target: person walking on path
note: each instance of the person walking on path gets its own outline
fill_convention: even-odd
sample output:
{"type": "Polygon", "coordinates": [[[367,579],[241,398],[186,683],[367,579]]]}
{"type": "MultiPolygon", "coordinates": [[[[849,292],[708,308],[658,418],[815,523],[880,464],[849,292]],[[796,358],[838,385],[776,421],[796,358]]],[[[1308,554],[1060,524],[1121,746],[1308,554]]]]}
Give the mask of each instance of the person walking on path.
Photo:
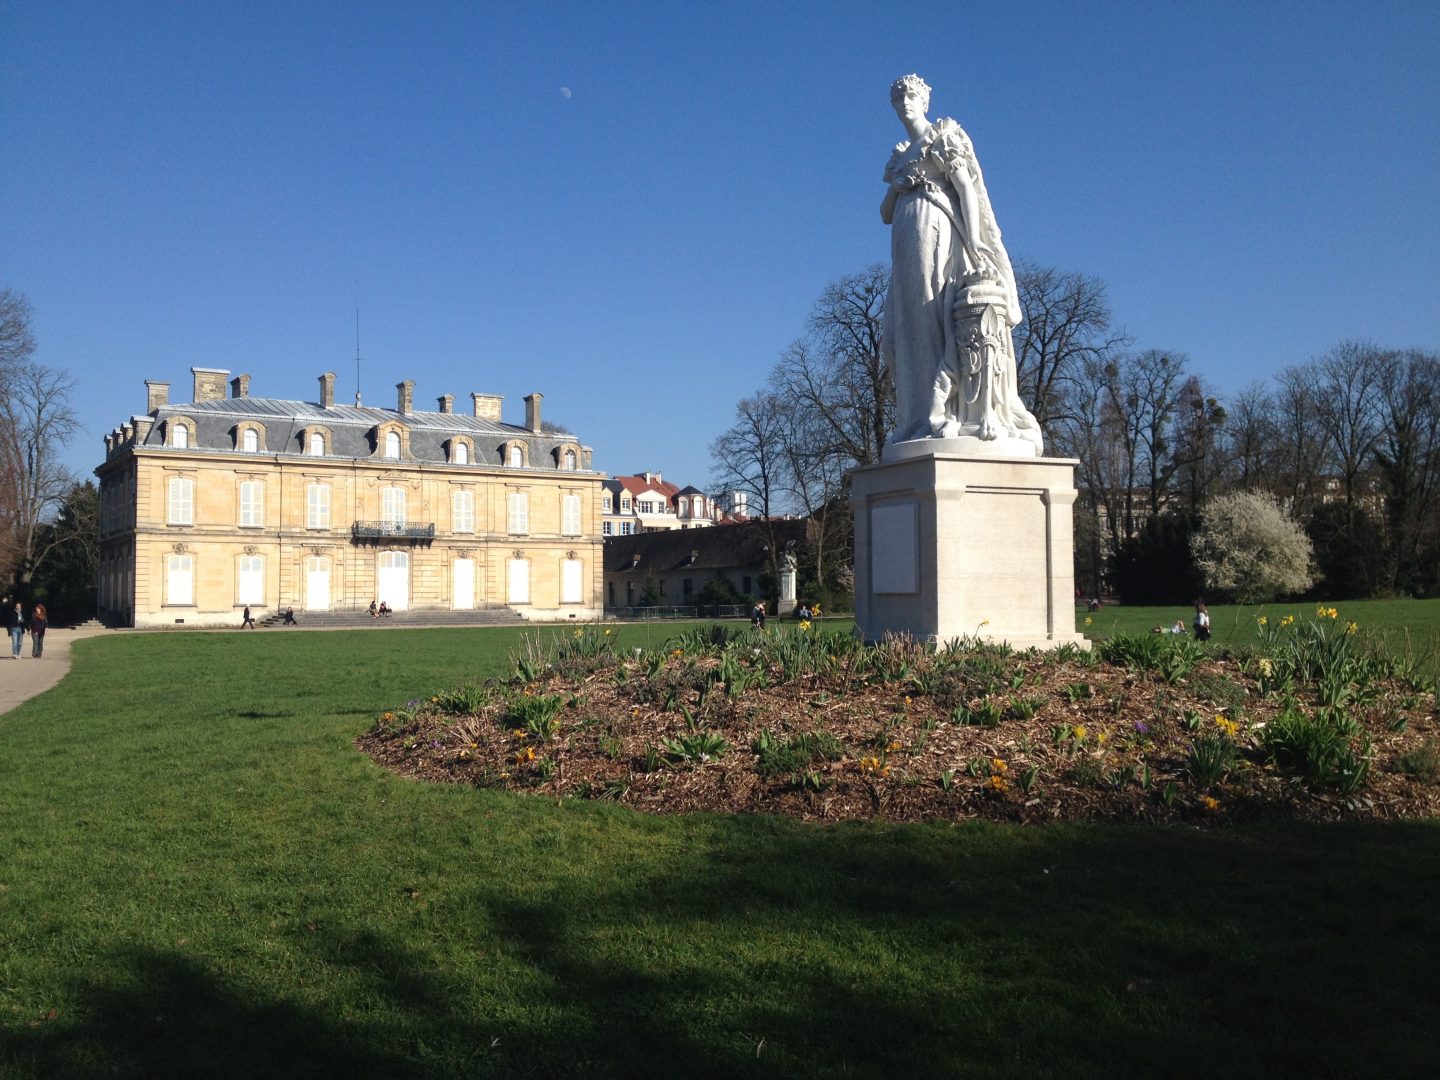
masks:
{"type": "Polygon", "coordinates": [[[10,633],[12,648],[12,658],[19,659],[25,630],[25,621],[21,603],[17,600],[12,609],[6,612],[6,625],[10,633]]]}
{"type": "Polygon", "coordinates": [[[243,613],[242,628],[248,628],[252,629],[256,628],[252,615],[250,606],[246,605],[243,613]]]}
{"type": "Polygon", "coordinates": [[[33,610],[29,626],[32,642],[32,658],[42,659],[44,639],[48,624],[46,607],[42,604],[37,604],[33,610]]]}

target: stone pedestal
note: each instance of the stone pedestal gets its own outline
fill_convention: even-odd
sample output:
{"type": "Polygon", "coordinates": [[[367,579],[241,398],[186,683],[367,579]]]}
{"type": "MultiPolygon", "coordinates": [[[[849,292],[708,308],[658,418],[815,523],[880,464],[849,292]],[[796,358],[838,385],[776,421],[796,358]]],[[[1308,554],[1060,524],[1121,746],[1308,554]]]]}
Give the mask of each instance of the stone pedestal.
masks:
{"type": "Polygon", "coordinates": [[[797,572],[794,558],[788,556],[782,563],[780,571],[780,589],[777,613],[781,616],[790,615],[797,607],[797,599],[796,584],[797,572]]]}
{"type": "Polygon", "coordinates": [[[855,517],[855,601],[857,625],[867,642],[900,633],[940,645],[966,636],[1003,641],[1016,648],[1052,648],[1071,643],[1086,649],[1090,643],[1074,629],[1073,513],[1075,459],[1035,458],[1032,446],[1026,456],[975,456],[969,440],[929,439],[887,446],[883,463],[858,468],[851,475],[851,504],[855,517]]]}

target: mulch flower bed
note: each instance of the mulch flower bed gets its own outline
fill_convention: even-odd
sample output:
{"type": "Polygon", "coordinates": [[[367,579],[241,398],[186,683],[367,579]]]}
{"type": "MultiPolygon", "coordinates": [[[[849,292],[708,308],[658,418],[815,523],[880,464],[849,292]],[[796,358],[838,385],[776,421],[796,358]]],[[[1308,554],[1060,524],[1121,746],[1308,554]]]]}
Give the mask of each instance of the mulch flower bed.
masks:
{"type": "Polygon", "coordinates": [[[784,626],[763,634],[720,627],[690,631],[661,651],[618,651],[601,628],[586,628],[547,657],[537,636],[523,645],[511,677],[447,690],[385,713],[357,745],[378,762],[401,775],[562,798],[604,799],[649,812],[774,813],[810,820],[1178,821],[1209,824],[1276,817],[1322,820],[1430,817],[1440,813],[1440,732],[1434,687],[1324,622],[1261,630],[1256,649],[1228,655],[1182,640],[1110,639],[1088,655],[1073,649],[1019,654],[976,643],[939,653],[903,640],[866,648],[843,634],[784,626]]]}

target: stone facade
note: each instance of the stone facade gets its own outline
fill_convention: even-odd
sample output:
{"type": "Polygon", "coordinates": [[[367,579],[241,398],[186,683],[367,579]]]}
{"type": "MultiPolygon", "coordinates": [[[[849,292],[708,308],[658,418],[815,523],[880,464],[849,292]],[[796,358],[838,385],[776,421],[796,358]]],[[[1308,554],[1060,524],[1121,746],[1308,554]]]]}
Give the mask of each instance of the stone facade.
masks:
{"type": "Polygon", "coordinates": [[[529,400],[525,427],[499,422],[499,398],[473,394],[474,416],[453,413],[449,394],[441,398],[439,413],[414,410],[412,383],[400,383],[395,410],[333,404],[333,374],[320,377],[321,403],[250,397],[248,376],[231,382],[232,397],[215,396],[229,372],[196,370],[194,401],[172,405],[165,382],[147,382],[149,413],[133,417],[106,437],[106,461],[96,469],[101,491],[99,613],[114,625],[238,625],[247,604],[258,619],[274,611],[361,611],[380,599],[396,610],[464,610],[503,605],[531,619],[594,619],[602,614],[603,550],[599,517],[603,475],[591,469],[591,450],[566,434],[539,431],[539,394],[529,400]]]}

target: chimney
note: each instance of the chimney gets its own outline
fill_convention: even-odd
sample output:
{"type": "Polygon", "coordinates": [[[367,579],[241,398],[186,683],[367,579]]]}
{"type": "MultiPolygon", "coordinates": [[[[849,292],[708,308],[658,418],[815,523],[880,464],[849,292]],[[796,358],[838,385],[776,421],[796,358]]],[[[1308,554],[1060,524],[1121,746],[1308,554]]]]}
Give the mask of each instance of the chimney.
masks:
{"type": "Polygon", "coordinates": [[[154,422],[152,418],[148,416],[138,416],[131,418],[134,425],[136,442],[139,446],[144,444],[152,427],[154,422]]]}
{"type": "Polygon", "coordinates": [[[499,422],[501,418],[501,405],[504,397],[493,395],[486,395],[472,392],[473,414],[475,418],[499,422]]]}
{"type": "Polygon", "coordinates": [[[228,370],[192,367],[193,385],[193,403],[225,399],[226,382],[229,374],[228,370]]]}
{"type": "Polygon", "coordinates": [[[134,429],[131,424],[126,423],[121,426],[122,437],[125,444],[132,443],[134,429]]]}
{"type": "Polygon", "coordinates": [[[453,413],[454,396],[450,394],[444,394],[439,396],[438,401],[440,414],[449,414],[453,413]]]}
{"type": "Polygon", "coordinates": [[[413,396],[414,384],[412,380],[405,380],[396,384],[397,394],[397,408],[400,413],[407,416],[411,415],[413,411],[413,396]]]}
{"type": "Polygon", "coordinates": [[[113,436],[111,434],[107,433],[104,438],[104,443],[106,448],[107,456],[113,452],[114,448],[113,436]]]}
{"type": "Polygon", "coordinates": [[[243,398],[248,397],[249,393],[250,376],[247,374],[240,374],[230,381],[232,398],[243,398]]]}
{"type": "Polygon", "coordinates": [[[537,393],[533,393],[524,397],[526,409],[526,417],[525,426],[531,433],[538,433],[542,430],[541,419],[541,403],[544,395],[537,393]]]}
{"type": "Polygon", "coordinates": [[[319,377],[320,395],[319,405],[326,410],[334,407],[334,396],[336,375],[332,372],[326,372],[319,377]]]}
{"type": "Polygon", "coordinates": [[[591,467],[593,450],[588,447],[582,447],[582,468],[588,471],[591,467]]]}
{"type": "Polygon", "coordinates": [[[145,384],[147,388],[147,412],[152,412],[167,405],[170,386],[168,382],[145,380],[145,384]]]}

